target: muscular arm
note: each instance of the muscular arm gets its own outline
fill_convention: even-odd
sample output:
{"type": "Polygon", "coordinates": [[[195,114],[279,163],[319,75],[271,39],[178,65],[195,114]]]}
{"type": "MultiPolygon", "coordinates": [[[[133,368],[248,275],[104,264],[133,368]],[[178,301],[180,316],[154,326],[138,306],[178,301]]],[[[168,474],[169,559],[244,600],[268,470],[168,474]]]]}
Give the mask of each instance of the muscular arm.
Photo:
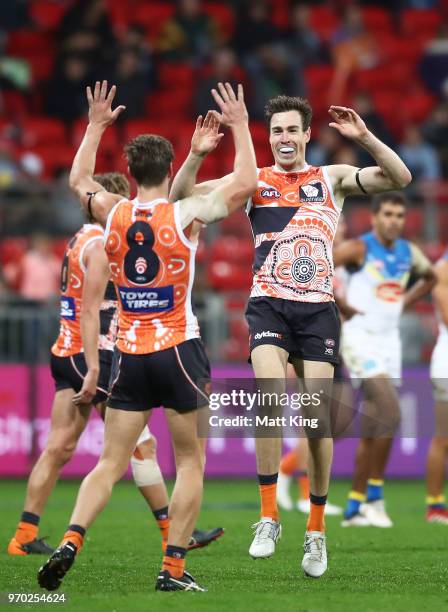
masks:
{"type": "Polygon", "coordinates": [[[435,265],[435,271],[437,282],[432,293],[435,303],[444,324],[448,327],[448,261],[442,260],[435,265]]]}
{"type": "Polygon", "coordinates": [[[87,373],[81,390],[75,398],[78,403],[90,403],[95,395],[99,371],[99,362],[98,343],[100,331],[100,309],[110,274],[108,262],[102,241],[100,238],[88,245],[83,254],[83,263],[86,269],[84,280],[81,307],[81,334],[87,368],[87,373]]]}
{"type": "Polygon", "coordinates": [[[361,118],[353,109],[342,107],[331,107],[329,111],[333,119],[331,126],[338,130],[340,134],[352,140],[366,150],[376,161],[378,165],[361,169],[358,175],[359,181],[363,189],[360,188],[356,179],[356,174],[359,169],[348,165],[335,165],[327,167],[336,197],[342,199],[349,195],[372,194],[395,189],[401,189],[407,186],[412,179],[411,173],[399,156],[389,147],[370,132],[361,118]]]}
{"type": "Polygon", "coordinates": [[[76,193],[84,210],[89,213],[91,212],[96,221],[105,226],[110,210],[122,197],[105,191],[103,187],[93,179],[95,169],[96,155],[102,136],[107,126],[114,122],[124,107],[119,107],[112,112],[111,107],[112,101],[115,94],[115,87],[112,87],[106,98],[107,82],[103,81],[102,86],[97,81],[93,95],[88,87],[87,94],[89,105],[89,123],[72,165],[69,181],[71,189],[76,193]],[[88,210],[90,201],[91,211],[88,210]]]}
{"type": "Polygon", "coordinates": [[[363,264],[365,256],[365,244],[363,240],[357,239],[351,239],[343,242],[338,246],[333,249],[333,259],[335,267],[342,266],[346,267],[351,265],[360,266],[363,264]]]}
{"type": "Polygon", "coordinates": [[[412,259],[413,263],[412,268],[413,273],[419,277],[416,283],[405,293],[403,303],[403,308],[407,308],[429,293],[433,288],[436,283],[436,274],[430,262],[419,248],[415,245],[411,244],[412,259]]]}

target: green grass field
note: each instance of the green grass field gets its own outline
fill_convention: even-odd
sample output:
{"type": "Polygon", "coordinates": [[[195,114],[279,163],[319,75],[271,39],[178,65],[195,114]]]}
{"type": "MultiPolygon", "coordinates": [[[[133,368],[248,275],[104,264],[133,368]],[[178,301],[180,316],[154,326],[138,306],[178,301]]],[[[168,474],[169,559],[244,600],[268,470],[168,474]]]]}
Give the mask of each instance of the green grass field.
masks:
{"type": "MultiPolygon", "coordinates": [[[[273,559],[253,561],[247,553],[251,540],[250,525],[258,519],[257,487],[254,481],[207,481],[199,527],[225,526],[226,535],[208,548],[191,552],[188,558],[188,570],[210,590],[206,593],[154,593],[154,586],[161,559],[159,532],[144,502],[131,482],[116,485],[110,504],[90,530],[82,553],[61,587],[68,600],[65,605],[47,604],[20,605],[22,609],[49,610],[52,606],[65,610],[108,611],[218,610],[324,612],[448,610],[448,527],[426,524],[423,519],[424,487],[420,482],[391,482],[386,485],[388,508],[395,523],[394,529],[383,530],[371,528],[341,529],[339,518],[327,518],[329,569],[323,578],[316,580],[304,577],[300,568],[305,517],[297,512],[282,513],[283,535],[273,559]]],[[[1,538],[0,569],[0,591],[28,593],[38,591],[36,572],[44,558],[38,557],[9,558],[5,550],[21,511],[25,487],[25,482],[2,481],[0,485],[1,538]]],[[[57,486],[41,523],[40,535],[48,535],[50,543],[57,544],[67,524],[77,491],[77,483],[63,482],[57,486]]],[[[348,483],[336,482],[332,485],[331,502],[343,504],[348,483]]]]}

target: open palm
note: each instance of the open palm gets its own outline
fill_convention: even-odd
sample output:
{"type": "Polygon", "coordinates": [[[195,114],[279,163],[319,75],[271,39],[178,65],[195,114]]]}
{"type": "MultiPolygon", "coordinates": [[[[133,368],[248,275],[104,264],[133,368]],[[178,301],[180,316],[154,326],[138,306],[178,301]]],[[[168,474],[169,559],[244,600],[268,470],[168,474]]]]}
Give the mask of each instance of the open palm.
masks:
{"type": "Polygon", "coordinates": [[[328,112],[332,116],[333,121],[329,123],[329,126],[336,129],[341,135],[347,138],[357,140],[365,136],[368,131],[364,121],[362,119],[353,109],[339,106],[331,106],[328,112]]]}
{"type": "Polygon", "coordinates": [[[108,94],[107,92],[108,86],[107,80],[103,80],[101,84],[98,80],[95,84],[93,95],[91,88],[87,86],[87,96],[89,107],[89,119],[90,123],[97,123],[106,126],[110,125],[115,122],[121,112],[125,110],[125,106],[119,106],[114,110],[112,110],[112,103],[116,93],[116,85],[112,86],[108,94]]]}
{"type": "Polygon", "coordinates": [[[201,116],[198,117],[191,143],[191,149],[193,153],[200,156],[204,156],[211,152],[216,148],[223,136],[223,134],[219,132],[220,123],[210,110],[203,121],[201,116]]]}

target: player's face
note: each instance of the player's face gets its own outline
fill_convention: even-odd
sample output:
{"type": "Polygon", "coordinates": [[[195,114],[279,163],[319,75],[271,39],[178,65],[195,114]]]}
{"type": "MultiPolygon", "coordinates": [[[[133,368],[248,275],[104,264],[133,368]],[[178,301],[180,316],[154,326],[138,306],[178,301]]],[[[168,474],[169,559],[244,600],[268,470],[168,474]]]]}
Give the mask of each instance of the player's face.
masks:
{"type": "Polygon", "coordinates": [[[302,167],[304,163],[306,145],[310,139],[310,127],[305,132],[303,131],[301,114],[297,111],[293,110],[274,114],[271,119],[270,132],[270,143],[274,158],[277,165],[286,170],[292,171],[297,167],[302,167]]]}
{"type": "Polygon", "coordinates": [[[380,237],[387,242],[391,242],[397,239],[402,234],[404,226],[406,209],[403,205],[395,203],[382,202],[380,209],[373,217],[373,226],[380,237]]]}

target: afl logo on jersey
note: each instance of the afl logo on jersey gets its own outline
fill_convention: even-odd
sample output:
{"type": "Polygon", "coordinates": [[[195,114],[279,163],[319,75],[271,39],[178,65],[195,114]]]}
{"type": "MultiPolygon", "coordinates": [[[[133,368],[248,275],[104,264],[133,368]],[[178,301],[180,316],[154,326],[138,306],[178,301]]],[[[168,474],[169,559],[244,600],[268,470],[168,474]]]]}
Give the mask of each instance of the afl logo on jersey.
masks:
{"type": "Polygon", "coordinates": [[[299,201],[302,203],[321,203],[325,202],[327,195],[327,188],[321,181],[315,180],[307,184],[299,186],[299,201]]]}
{"type": "Polygon", "coordinates": [[[260,196],[264,198],[273,198],[277,199],[281,198],[282,195],[277,189],[273,188],[265,188],[261,190],[260,196]]]}
{"type": "Polygon", "coordinates": [[[291,267],[291,274],[294,279],[300,284],[304,284],[308,283],[315,277],[316,273],[316,264],[314,260],[307,256],[303,256],[294,260],[291,267]]]}

